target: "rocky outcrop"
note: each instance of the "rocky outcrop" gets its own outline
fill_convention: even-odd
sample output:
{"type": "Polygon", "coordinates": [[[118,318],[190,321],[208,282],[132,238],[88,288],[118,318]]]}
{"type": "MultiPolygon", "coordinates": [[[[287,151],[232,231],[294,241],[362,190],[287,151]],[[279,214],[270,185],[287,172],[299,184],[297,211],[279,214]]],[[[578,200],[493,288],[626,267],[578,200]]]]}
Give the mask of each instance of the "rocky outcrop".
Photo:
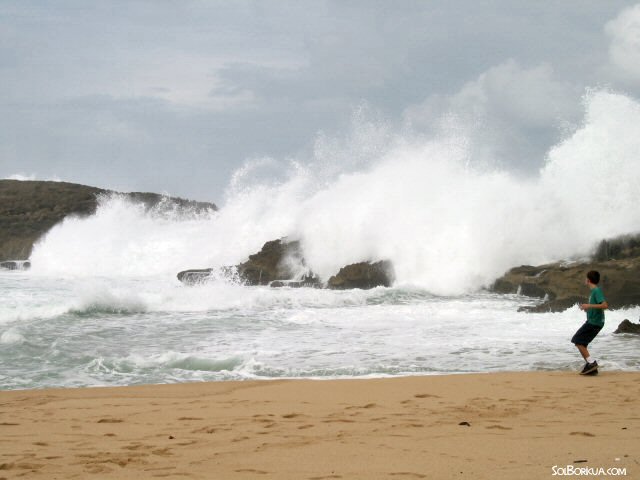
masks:
{"type": "Polygon", "coordinates": [[[249,256],[249,259],[245,262],[240,264],[236,267],[239,278],[247,285],[268,285],[272,282],[277,281],[295,280],[297,276],[301,276],[301,271],[307,277],[316,277],[306,269],[299,241],[289,241],[285,239],[279,239],[266,242],[258,253],[249,256]]]}
{"type": "Polygon", "coordinates": [[[198,269],[188,270],[182,271],[177,274],[177,278],[183,283],[190,285],[194,285],[206,282],[210,277],[213,270],[211,267],[206,269],[198,269]]]}
{"type": "MultiPolygon", "coordinates": [[[[0,180],[0,261],[29,259],[34,243],[55,225],[70,215],[87,216],[96,212],[99,195],[115,193],[104,189],[64,182],[0,180]]],[[[132,201],[143,204],[149,209],[165,206],[170,209],[196,212],[216,208],[212,203],[197,202],[150,193],[135,192],[123,194],[132,201]]]]}
{"type": "Polygon", "coordinates": [[[603,241],[590,262],[565,263],[556,263],[539,266],[523,266],[512,269],[494,283],[490,290],[499,293],[520,294],[528,297],[542,299],[540,303],[531,307],[522,307],[521,310],[533,312],[562,311],[578,303],[584,303],[588,297],[589,291],[585,284],[586,273],[590,270],[598,270],[601,275],[600,285],[604,292],[610,307],[614,309],[640,305],[640,241],[638,236],[625,236],[620,239],[603,241]],[[612,258],[614,252],[618,258],[612,258]]]}
{"type": "Polygon", "coordinates": [[[211,279],[213,274],[218,274],[223,277],[232,278],[246,285],[270,285],[274,287],[321,287],[320,279],[306,268],[299,241],[290,241],[284,238],[266,242],[258,253],[249,256],[247,261],[233,267],[222,267],[215,272],[213,268],[186,270],[178,273],[177,277],[181,282],[191,285],[205,282],[211,279]]]}
{"type": "Polygon", "coordinates": [[[11,270],[29,270],[31,265],[29,261],[2,261],[0,264],[0,269],[11,270]]]}
{"type": "Polygon", "coordinates": [[[362,262],[349,265],[341,268],[337,274],[328,280],[327,287],[331,289],[349,289],[353,288],[368,289],[380,286],[390,287],[393,283],[394,279],[394,274],[393,267],[390,261],[379,261],[374,263],[368,262],[362,262]]]}
{"type": "Polygon", "coordinates": [[[293,288],[322,288],[323,286],[321,282],[317,276],[312,274],[303,276],[300,280],[280,280],[272,281],[269,285],[274,288],[286,287],[293,288]]]}
{"type": "MultiPolygon", "coordinates": [[[[306,267],[299,241],[290,241],[285,238],[266,242],[259,252],[250,256],[247,261],[234,267],[222,267],[219,272],[226,277],[233,276],[239,281],[247,285],[269,285],[273,287],[309,287],[318,288],[323,286],[319,278],[306,267]]],[[[342,268],[337,274],[329,279],[326,288],[335,289],[342,289],[355,288],[368,289],[380,286],[391,286],[394,279],[392,263],[388,261],[380,261],[375,263],[367,262],[356,263],[342,268]]],[[[177,276],[180,281],[186,284],[192,285],[208,281],[215,272],[212,268],[181,271],[177,276]]]]}
{"type": "Polygon", "coordinates": [[[622,334],[627,333],[640,335],[640,323],[633,323],[627,319],[625,319],[619,324],[617,328],[614,332],[614,334],[622,334]]]}

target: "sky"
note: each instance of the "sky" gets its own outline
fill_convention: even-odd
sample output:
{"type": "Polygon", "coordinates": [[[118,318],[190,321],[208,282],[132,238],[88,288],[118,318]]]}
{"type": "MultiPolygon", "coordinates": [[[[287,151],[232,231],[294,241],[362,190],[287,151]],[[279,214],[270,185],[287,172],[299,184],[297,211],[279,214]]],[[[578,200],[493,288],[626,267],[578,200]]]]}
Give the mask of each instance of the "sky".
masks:
{"type": "Polygon", "coordinates": [[[640,3],[614,0],[570,0],[539,2],[504,0],[393,1],[159,0],[98,1],[74,0],[0,0],[0,178],[63,180],[122,191],[153,191],[221,204],[234,173],[247,162],[306,158],[359,123],[381,122],[404,135],[432,137],[451,127],[462,131],[477,159],[523,176],[538,172],[549,148],[582,121],[584,95],[597,87],[640,97],[640,3]]]}

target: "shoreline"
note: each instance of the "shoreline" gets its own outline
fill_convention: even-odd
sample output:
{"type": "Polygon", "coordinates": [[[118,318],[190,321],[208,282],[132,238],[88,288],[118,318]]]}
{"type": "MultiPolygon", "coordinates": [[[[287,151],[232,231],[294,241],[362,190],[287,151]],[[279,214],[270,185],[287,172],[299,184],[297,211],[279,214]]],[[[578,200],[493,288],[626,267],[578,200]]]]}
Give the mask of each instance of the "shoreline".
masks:
{"type": "Polygon", "coordinates": [[[628,477],[640,473],[640,458],[635,447],[640,443],[640,416],[635,411],[640,392],[640,372],[603,371],[596,377],[583,377],[572,371],[486,373],[336,380],[266,380],[207,382],[132,386],[0,391],[0,478],[195,478],[327,479],[332,478],[545,478],[553,475],[552,467],[626,468],[628,477]]]}

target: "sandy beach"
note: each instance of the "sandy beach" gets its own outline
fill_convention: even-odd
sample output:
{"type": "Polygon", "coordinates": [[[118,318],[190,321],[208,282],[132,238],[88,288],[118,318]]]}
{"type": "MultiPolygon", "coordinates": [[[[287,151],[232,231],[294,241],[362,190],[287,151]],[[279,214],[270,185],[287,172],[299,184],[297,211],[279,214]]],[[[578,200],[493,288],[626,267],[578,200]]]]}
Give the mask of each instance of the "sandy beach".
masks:
{"type": "Polygon", "coordinates": [[[626,469],[627,479],[640,475],[640,416],[637,405],[640,394],[640,373],[604,372],[596,377],[582,377],[572,372],[532,372],[328,381],[295,380],[200,383],[109,388],[66,389],[0,392],[0,479],[25,478],[71,479],[76,478],[311,479],[524,478],[548,478],[573,468],[626,469]]]}

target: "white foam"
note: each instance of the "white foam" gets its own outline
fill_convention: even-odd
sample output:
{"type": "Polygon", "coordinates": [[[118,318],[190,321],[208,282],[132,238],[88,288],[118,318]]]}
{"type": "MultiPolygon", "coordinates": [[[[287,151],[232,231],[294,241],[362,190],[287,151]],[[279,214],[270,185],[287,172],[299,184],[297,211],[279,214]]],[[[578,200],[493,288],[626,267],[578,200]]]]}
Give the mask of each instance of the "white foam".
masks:
{"type": "Polygon", "coordinates": [[[20,344],[24,343],[25,339],[24,337],[17,328],[11,328],[3,332],[0,336],[0,344],[8,345],[13,344],[20,344]]]}
{"type": "Polygon", "coordinates": [[[115,286],[104,281],[92,280],[79,286],[79,298],[69,310],[73,313],[141,313],[147,311],[147,306],[144,300],[139,293],[135,291],[136,283],[128,282],[121,286],[115,286]]]}
{"type": "MultiPolygon", "coordinates": [[[[93,218],[68,220],[56,227],[36,247],[32,257],[34,274],[118,277],[160,275],[168,279],[183,269],[237,264],[259,249],[264,242],[286,235],[302,240],[308,265],[325,279],[344,265],[364,260],[390,259],[395,265],[398,284],[420,286],[438,294],[457,294],[475,290],[491,282],[509,267],[525,263],[535,264],[585,255],[603,238],[640,230],[637,187],[640,181],[640,107],[634,98],[599,90],[586,96],[584,124],[550,151],[544,167],[537,176],[527,179],[474,163],[474,153],[452,127],[451,135],[428,140],[402,135],[391,136],[385,129],[355,128],[350,141],[324,144],[308,162],[291,162],[281,182],[262,182],[242,171],[235,177],[222,210],[215,214],[188,219],[157,217],[118,197],[104,200],[93,218]],[[351,154],[356,160],[344,161],[351,154]]],[[[255,301],[261,293],[227,300],[217,297],[220,302],[255,301]]]]}

